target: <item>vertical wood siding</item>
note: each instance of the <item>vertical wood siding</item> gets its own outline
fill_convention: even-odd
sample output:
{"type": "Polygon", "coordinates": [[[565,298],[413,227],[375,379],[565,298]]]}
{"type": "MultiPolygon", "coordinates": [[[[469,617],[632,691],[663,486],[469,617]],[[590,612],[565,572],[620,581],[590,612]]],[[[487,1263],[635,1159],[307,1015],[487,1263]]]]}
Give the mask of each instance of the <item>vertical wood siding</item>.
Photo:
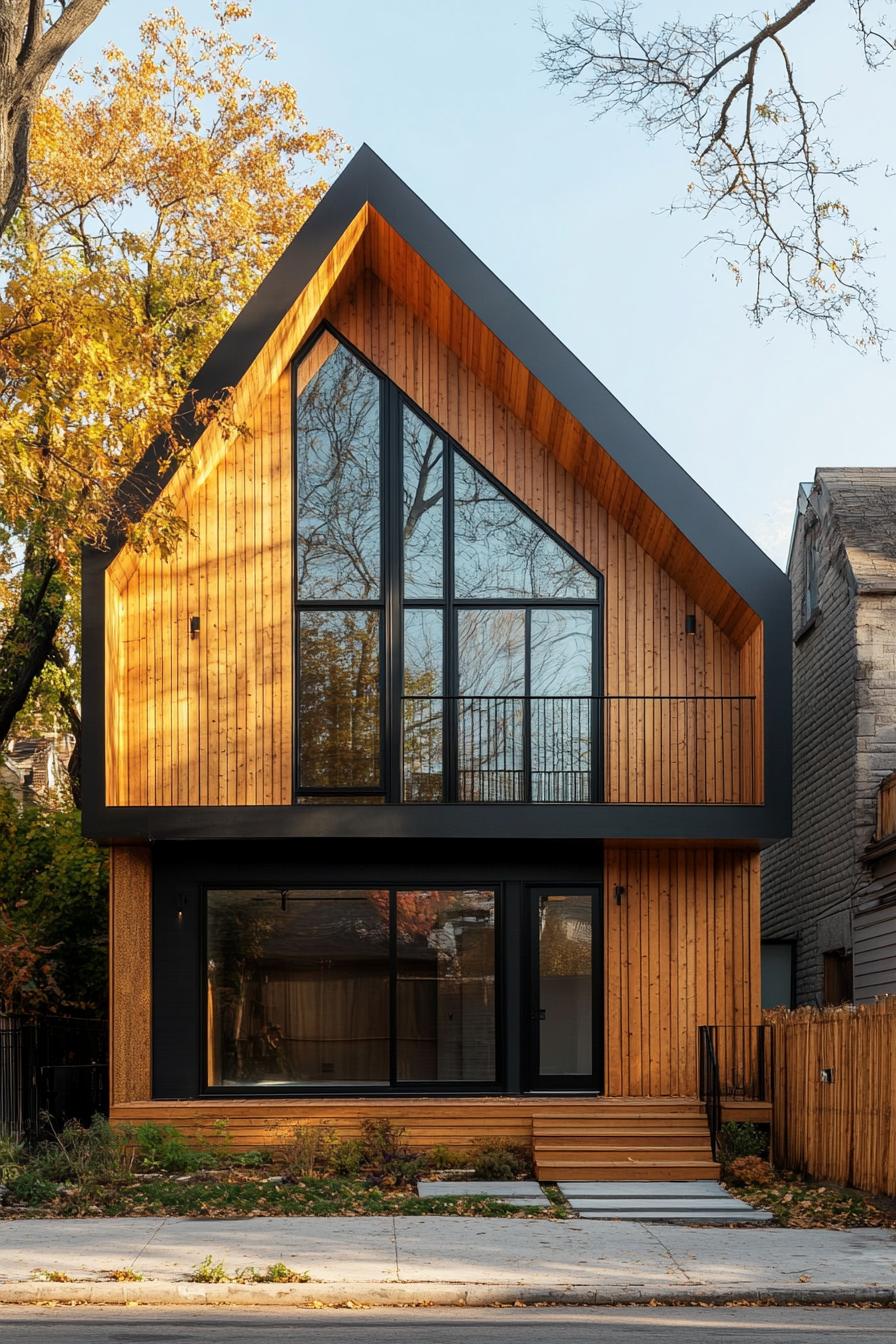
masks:
{"type": "Polygon", "coordinates": [[[697,1027],[703,1024],[745,1026],[760,1021],[759,855],[735,849],[641,848],[613,847],[605,853],[605,1050],[608,1094],[628,1096],[693,1095],[697,1088],[697,1027]],[[617,904],[616,886],[624,888],[617,904]]]}
{"type": "Polygon", "coordinates": [[[151,1094],[151,907],[152,873],[149,847],[116,847],[110,853],[110,909],[109,954],[111,1018],[110,1027],[110,1098],[113,1105],[148,1098],[151,1094]]]}
{"type": "Polygon", "coordinates": [[[605,575],[604,692],[608,697],[604,728],[606,800],[613,802],[758,802],[761,730],[746,723],[747,708],[735,699],[712,704],[699,697],[761,693],[761,638],[739,647],[530,430],[373,274],[344,266],[339,285],[306,305],[304,324],[294,315],[277,353],[269,350],[255,376],[256,398],[241,409],[249,434],[200,452],[194,473],[184,469],[175,478],[187,529],[173,559],[123,552],[110,569],[113,613],[107,631],[107,800],[114,805],[286,805],[291,802],[293,650],[291,504],[293,485],[289,359],[308,329],[323,314],[470,452],[605,575]],[[190,616],[200,617],[200,635],[189,638],[190,616]],[[695,617],[696,633],[686,633],[687,616],[695,617]],[[648,702],[623,697],[665,697],[648,702]]]}

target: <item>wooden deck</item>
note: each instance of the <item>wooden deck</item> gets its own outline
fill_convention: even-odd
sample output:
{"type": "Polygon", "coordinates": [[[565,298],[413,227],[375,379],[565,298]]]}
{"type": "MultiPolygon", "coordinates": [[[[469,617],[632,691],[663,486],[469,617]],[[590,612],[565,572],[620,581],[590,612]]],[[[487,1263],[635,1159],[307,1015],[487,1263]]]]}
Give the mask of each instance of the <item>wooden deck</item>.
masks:
{"type": "Polygon", "coordinates": [[[408,1143],[417,1150],[442,1145],[462,1151],[481,1138],[501,1139],[531,1148],[537,1175],[542,1179],[645,1180],[705,1179],[717,1176],[718,1168],[711,1156],[707,1124],[702,1104],[694,1097],[652,1098],[617,1098],[592,1095],[528,1097],[448,1097],[212,1099],[118,1103],[111,1108],[112,1123],[154,1122],[174,1125],[188,1137],[212,1144],[229,1143],[237,1150],[278,1146],[299,1122],[330,1125],[341,1138],[359,1135],[364,1119],[387,1119],[404,1129],[408,1143]]]}

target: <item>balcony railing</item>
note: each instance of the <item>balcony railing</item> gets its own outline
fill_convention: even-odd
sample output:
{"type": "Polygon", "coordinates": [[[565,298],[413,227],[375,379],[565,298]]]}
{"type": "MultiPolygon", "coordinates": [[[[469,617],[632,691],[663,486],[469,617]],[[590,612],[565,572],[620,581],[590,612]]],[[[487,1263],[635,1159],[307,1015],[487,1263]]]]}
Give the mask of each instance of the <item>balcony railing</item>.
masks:
{"type": "Polygon", "coordinates": [[[402,785],[405,802],[526,803],[752,804],[759,801],[756,708],[754,696],[569,696],[410,696],[403,698],[402,785]]]}

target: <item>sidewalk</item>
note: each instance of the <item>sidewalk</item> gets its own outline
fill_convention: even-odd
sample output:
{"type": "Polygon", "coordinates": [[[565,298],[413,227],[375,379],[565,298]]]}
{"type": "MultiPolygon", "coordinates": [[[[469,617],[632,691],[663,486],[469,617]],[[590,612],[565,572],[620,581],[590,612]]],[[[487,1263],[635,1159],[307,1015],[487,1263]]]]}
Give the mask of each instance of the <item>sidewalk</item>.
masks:
{"type": "Polygon", "coordinates": [[[0,1221],[0,1303],[38,1301],[179,1303],[208,1301],[238,1303],[487,1305],[500,1302],[611,1303],[766,1300],[771,1302],[896,1301],[896,1234],[889,1230],[813,1231],[756,1228],[734,1229],[622,1223],[439,1217],[304,1218],[300,1217],[221,1221],[169,1218],[0,1221]],[[188,1276],[207,1255],[231,1272],[249,1264],[260,1270],[279,1260],[312,1276],[307,1284],[191,1284],[188,1276]],[[109,1283],[108,1271],[128,1266],[144,1276],[143,1282],[109,1283]],[[36,1270],[65,1272],[76,1283],[34,1282],[36,1270]]]}

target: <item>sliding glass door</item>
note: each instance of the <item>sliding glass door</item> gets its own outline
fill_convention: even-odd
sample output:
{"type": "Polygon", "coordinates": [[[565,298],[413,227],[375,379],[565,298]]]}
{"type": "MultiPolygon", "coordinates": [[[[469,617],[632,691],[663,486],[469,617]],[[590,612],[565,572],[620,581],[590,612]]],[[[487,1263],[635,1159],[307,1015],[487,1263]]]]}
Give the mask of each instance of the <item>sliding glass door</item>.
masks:
{"type": "Polygon", "coordinates": [[[496,1083],[496,894],[493,888],[422,889],[391,887],[363,889],[212,889],[206,895],[207,992],[206,1083],[211,1088],[258,1089],[343,1088],[347,1090],[420,1085],[490,1086],[496,1083]]]}

